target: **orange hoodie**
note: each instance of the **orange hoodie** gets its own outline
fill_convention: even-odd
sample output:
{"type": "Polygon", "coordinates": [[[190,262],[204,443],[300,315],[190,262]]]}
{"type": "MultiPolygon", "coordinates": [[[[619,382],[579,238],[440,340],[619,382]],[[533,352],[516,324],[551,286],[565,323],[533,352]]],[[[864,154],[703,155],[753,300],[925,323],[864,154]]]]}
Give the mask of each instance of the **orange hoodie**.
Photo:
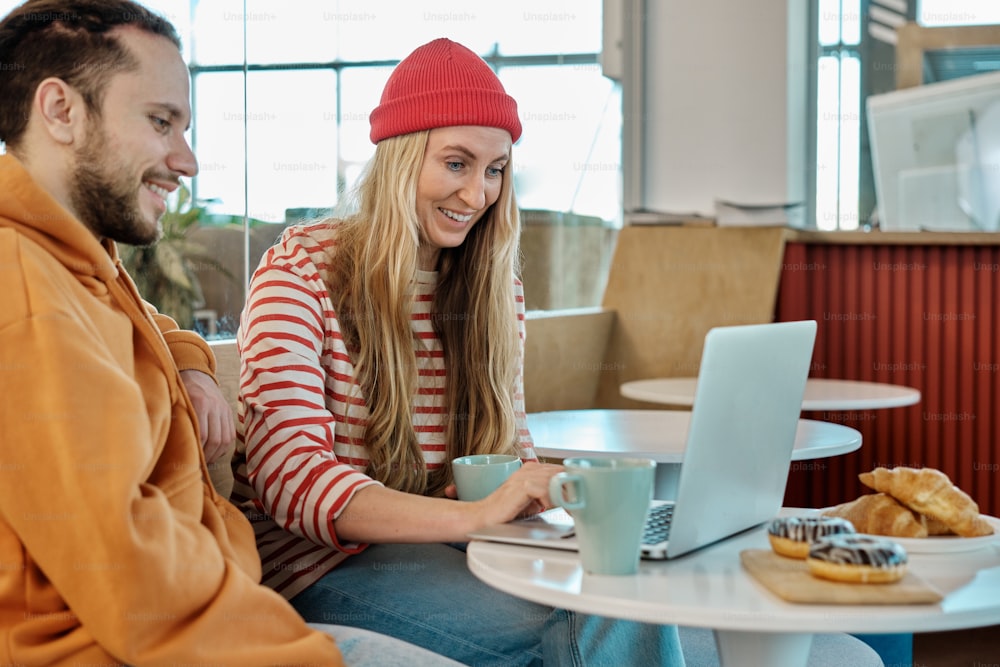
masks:
{"type": "Polygon", "coordinates": [[[241,513],[212,490],[204,463],[193,410],[177,371],[182,368],[213,372],[214,360],[205,342],[142,302],[120,264],[113,243],[104,245],[34,182],[16,157],[0,156],[0,578],[0,665],[114,664],[147,665],[343,665],[331,638],[308,627],[282,597],[259,585],[261,567],[251,527],[241,513]]]}

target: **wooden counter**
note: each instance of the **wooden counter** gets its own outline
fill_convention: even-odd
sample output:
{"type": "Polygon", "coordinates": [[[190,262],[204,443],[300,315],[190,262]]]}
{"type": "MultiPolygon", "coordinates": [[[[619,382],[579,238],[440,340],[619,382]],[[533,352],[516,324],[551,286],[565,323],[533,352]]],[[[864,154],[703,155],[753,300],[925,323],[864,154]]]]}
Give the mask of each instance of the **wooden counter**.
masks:
{"type": "Polygon", "coordinates": [[[859,231],[822,231],[786,229],[786,240],[790,242],[839,245],[945,245],[949,246],[960,245],[1000,245],[1000,233],[978,232],[897,232],[873,231],[869,232],[859,231]]]}
{"type": "Polygon", "coordinates": [[[786,504],[820,506],[846,501],[865,491],[856,474],[876,466],[931,466],[943,470],[989,514],[1000,514],[1000,445],[1000,313],[1000,234],[819,232],[788,231],[775,314],[777,320],[816,319],[819,325],[811,376],[904,384],[919,389],[924,399],[916,406],[880,411],[805,413],[806,417],[836,421],[860,430],[865,441],[860,451],[813,467],[793,467],[786,504]]]}

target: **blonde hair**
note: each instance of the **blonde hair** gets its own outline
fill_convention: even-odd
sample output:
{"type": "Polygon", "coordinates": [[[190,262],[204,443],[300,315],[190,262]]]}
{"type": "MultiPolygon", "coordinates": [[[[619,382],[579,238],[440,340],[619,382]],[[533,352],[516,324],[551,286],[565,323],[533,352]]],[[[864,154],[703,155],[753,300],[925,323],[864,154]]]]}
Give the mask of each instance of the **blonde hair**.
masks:
{"type": "MultiPolygon", "coordinates": [[[[438,496],[451,481],[450,464],[428,472],[413,426],[412,400],[417,388],[418,374],[411,327],[412,289],[423,231],[416,211],[416,190],[430,131],[423,131],[381,140],[357,191],[357,212],[335,223],[338,232],[331,269],[330,290],[345,342],[354,359],[355,378],[365,396],[369,414],[364,438],[370,461],[367,473],[392,489],[438,496]]],[[[515,307],[515,279],[519,250],[520,220],[512,185],[510,162],[504,170],[499,198],[471,230],[462,246],[440,250],[439,279],[432,311],[432,323],[442,343],[447,374],[446,405],[446,461],[470,453],[516,453],[517,431],[513,398],[521,368],[521,347],[515,307]]]]}

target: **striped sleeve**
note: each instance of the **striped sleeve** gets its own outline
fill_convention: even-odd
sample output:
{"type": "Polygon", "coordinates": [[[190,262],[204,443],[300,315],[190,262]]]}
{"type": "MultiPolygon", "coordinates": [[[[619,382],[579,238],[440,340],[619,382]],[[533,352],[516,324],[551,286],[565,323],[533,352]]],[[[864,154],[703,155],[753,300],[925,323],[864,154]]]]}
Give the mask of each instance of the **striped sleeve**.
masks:
{"type": "Polygon", "coordinates": [[[350,361],[343,346],[318,262],[326,256],[319,241],[307,234],[291,234],[269,251],[252,279],[238,337],[242,362],[240,381],[247,478],[263,508],[280,527],[309,541],[356,553],[362,546],[339,543],[333,523],[359,488],[378,483],[363,473],[367,457],[338,457],[336,440],[343,440],[348,452],[356,446],[351,441],[356,429],[344,428],[343,416],[335,414],[328,405],[328,395],[334,405],[345,405],[358,397],[350,398],[350,361]]]}
{"type": "Polygon", "coordinates": [[[515,280],[515,310],[517,318],[520,343],[520,361],[514,398],[515,417],[521,458],[526,461],[537,460],[537,455],[534,449],[534,444],[528,428],[523,383],[523,373],[526,337],[525,312],[525,306],[523,292],[523,286],[520,280],[515,280]]]}

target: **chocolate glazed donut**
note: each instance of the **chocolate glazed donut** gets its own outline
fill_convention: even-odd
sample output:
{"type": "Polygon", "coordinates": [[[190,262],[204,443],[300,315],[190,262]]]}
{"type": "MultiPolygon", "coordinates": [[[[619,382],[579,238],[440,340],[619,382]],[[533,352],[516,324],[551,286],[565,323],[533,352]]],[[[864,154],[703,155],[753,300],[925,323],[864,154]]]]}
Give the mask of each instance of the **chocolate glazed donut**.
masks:
{"type": "Polygon", "coordinates": [[[812,543],[825,536],[836,534],[851,534],[855,532],[853,525],[845,519],[827,516],[796,516],[792,517],[780,517],[772,520],[768,526],[768,534],[771,545],[775,552],[784,556],[802,559],[807,557],[812,543]]]}
{"type": "Polygon", "coordinates": [[[806,560],[809,570],[814,575],[829,580],[861,583],[889,583],[897,581],[904,576],[907,566],[907,554],[901,545],[889,539],[857,534],[855,535],[834,535],[823,538],[812,545],[806,560]]]}

